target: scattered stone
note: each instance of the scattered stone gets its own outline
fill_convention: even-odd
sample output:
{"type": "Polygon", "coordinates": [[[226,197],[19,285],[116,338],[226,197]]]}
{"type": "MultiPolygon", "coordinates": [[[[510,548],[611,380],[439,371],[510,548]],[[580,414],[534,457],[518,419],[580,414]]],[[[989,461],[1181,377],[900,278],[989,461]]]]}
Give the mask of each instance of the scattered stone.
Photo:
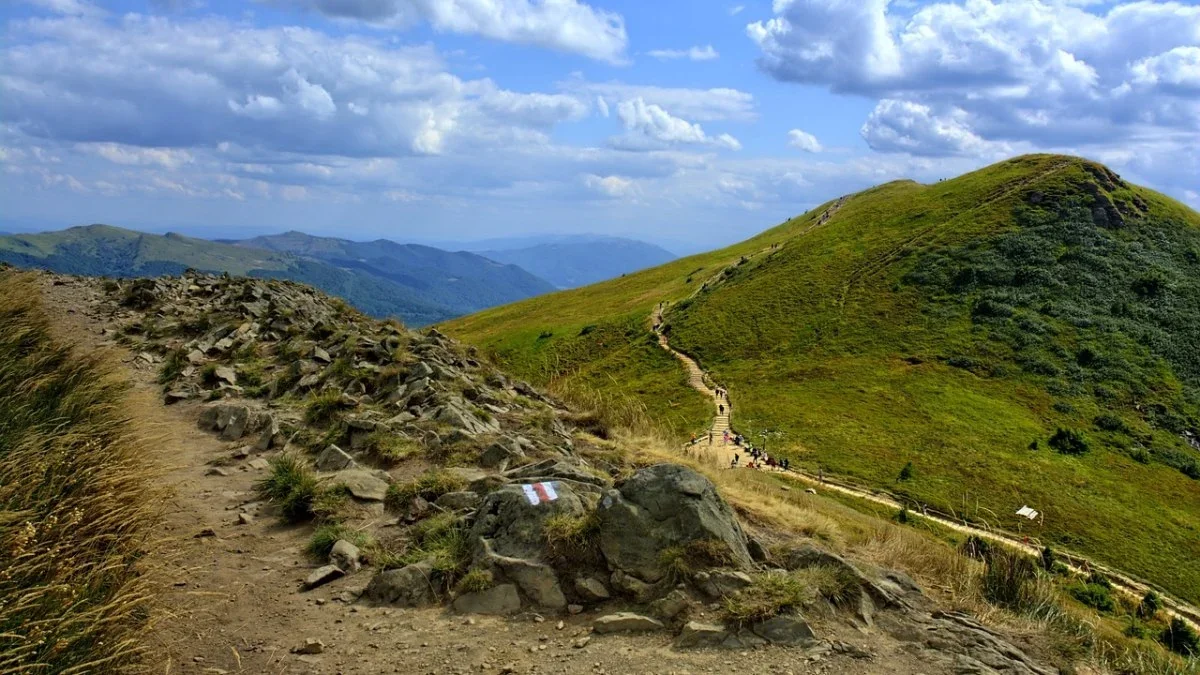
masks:
{"type": "Polygon", "coordinates": [[[673,619],[685,611],[688,607],[690,603],[690,599],[685,592],[676,588],[662,598],[651,603],[651,612],[658,618],[665,621],[673,619]]]}
{"type": "Polygon", "coordinates": [[[264,470],[270,467],[270,464],[268,459],[261,457],[259,457],[252,460],[248,463],[248,466],[253,469],[260,470],[264,470]]]}
{"type": "Polygon", "coordinates": [[[733,570],[715,569],[708,572],[701,572],[695,575],[695,581],[700,590],[712,598],[721,598],[731,595],[748,586],[753,582],[752,578],[744,572],[733,570]]]}
{"type": "Polygon", "coordinates": [[[379,502],[384,501],[388,487],[388,483],[367,471],[358,469],[351,469],[337,472],[332,479],[334,483],[345,486],[349,492],[356,500],[379,502]]]}
{"type": "Polygon", "coordinates": [[[236,372],[231,368],[227,366],[218,366],[215,370],[215,376],[219,381],[223,381],[231,385],[237,385],[237,379],[236,372]]]}
{"type": "Polygon", "coordinates": [[[576,604],[569,604],[567,608],[569,614],[573,615],[577,615],[581,613],[584,609],[582,605],[576,604]]]}
{"type": "Polygon", "coordinates": [[[691,621],[685,624],[675,642],[675,646],[680,648],[717,647],[723,646],[729,637],[728,631],[721,625],[691,621]]]}
{"type": "Polygon", "coordinates": [[[205,528],[193,536],[196,538],[205,538],[216,537],[217,535],[213,528],[205,528]]]}
{"type": "Polygon", "coordinates": [[[243,512],[238,514],[238,525],[248,525],[254,523],[254,517],[247,513],[243,512]]]}
{"type": "Polygon", "coordinates": [[[800,617],[793,615],[778,615],[767,620],[754,625],[751,629],[753,633],[771,643],[791,646],[800,645],[808,645],[816,642],[816,638],[809,625],[800,617]]]}
{"type": "Polygon", "coordinates": [[[315,570],[309,574],[304,583],[304,589],[309,590],[325,584],[344,576],[345,572],[336,565],[325,565],[315,570]]]}
{"type": "Polygon", "coordinates": [[[324,449],[318,456],[314,463],[315,467],[320,471],[332,472],[347,469],[358,468],[357,464],[351,456],[342,450],[336,445],[331,444],[324,449]]]}
{"type": "Polygon", "coordinates": [[[599,618],[594,622],[593,629],[596,633],[634,632],[664,629],[663,623],[653,618],[630,612],[620,612],[615,614],[607,615],[599,618]]]}
{"type": "Polygon", "coordinates": [[[585,636],[575,640],[572,644],[573,649],[581,649],[585,647],[590,643],[591,637],[589,636],[585,636]]]}
{"type": "Polygon", "coordinates": [[[325,645],[321,640],[314,638],[306,638],[304,645],[293,649],[293,653],[308,655],[314,655],[324,653],[325,645]]]}
{"type": "Polygon", "coordinates": [[[478,493],[471,491],[463,491],[459,492],[452,492],[446,493],[437,498],[436,505],[442,508],[453,511],[474,509],[478,507],[482,499],[478,493]]]}
{"type": "Polygon", "coordinates": [[[322,363],[328,364],[332,362],[332,359],[327,351],[319,346],[314,346],[312,353],[313,360],[322,363]]]}
{"type": "Polygon", "coordinates": [[[187,361],[192,365],[200,365],[204,363],[206,359],[204,353],[194,348],[187,356],[187,361]]]}
{"type": "Polygon", "coordinates": [[[361,559],[362,557],[360,549],[351,542],[344,540],[338,540],[334,545],[331,551],[329,559],[331,563],[347,574],[358,571],[361,567],[361,559]]]}
{"type": "Polygon", "coordinates": [[[205,476],[217,476],[226,477],[232,474],[228,470],[222,467],[211,467],[206,471],[205,476]]]}
{"type": "Polygon", "coordinates": [[[381,572],[373,577],[366,588],[364,593],[369,599],[380,602],[413,607],[431,604],[436,600],[436,589],[437,576],[431,564],[423,562],[381,572]]]}
{"type": "Polygon", "coordinates": [[[579,577],[575,579],[575,590],[583,599],[595,602],[609,599],[611,595],[607,587],[600,581],[592,577],[579,577]]]}

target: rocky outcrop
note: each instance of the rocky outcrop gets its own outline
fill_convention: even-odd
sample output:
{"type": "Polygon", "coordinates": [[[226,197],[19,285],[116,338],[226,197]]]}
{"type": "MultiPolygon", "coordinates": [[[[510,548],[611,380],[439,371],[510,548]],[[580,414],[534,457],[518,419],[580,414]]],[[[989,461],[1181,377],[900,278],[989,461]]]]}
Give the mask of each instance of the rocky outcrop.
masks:
{"type": "Polygon", "coordinates": [[[607,490],[600,504],[600,547],[610,567],[650,583],[658,581],[664,577],[661,559],[664,550],[701,541],[711,542],[714,552],[726,557],[730,566],[747,570],[752,566],[746,538],[731,508],[720,496],[711,482],[697,472],[681,465],[662,464],[639,471],[617,490],[607,490]]]}
{"type": "Polygon", "coordinates": [[[418,563],[401,568],[383,571],[373,577],[363,593],[367,598],[376,602],[409,607],[414,607],[432,604],[437,601],[440,578],[430,563],[418,563]]]}

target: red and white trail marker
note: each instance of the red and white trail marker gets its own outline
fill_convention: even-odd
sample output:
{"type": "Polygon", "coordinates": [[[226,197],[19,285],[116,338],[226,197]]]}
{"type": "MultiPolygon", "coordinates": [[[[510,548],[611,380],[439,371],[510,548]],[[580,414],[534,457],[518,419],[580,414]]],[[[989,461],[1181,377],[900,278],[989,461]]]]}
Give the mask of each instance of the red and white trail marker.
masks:
{"type": "Polygon", "coordinates": [[[558,497],[555,487],[554,482],[540,482],[536,483],[521,485],[524,493],[530,504],[535,506],[543,502],[555,501],[558,497]]]}

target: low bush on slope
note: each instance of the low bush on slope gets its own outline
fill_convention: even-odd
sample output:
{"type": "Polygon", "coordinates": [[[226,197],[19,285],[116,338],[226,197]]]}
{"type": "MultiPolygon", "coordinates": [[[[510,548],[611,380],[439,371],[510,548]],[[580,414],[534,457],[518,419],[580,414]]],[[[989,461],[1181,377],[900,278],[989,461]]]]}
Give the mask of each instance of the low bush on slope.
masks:
{"type": "Polygon", "coordinates": [[[37,299],[38,291],[29,278],[0,269],[0,560],[0,672],[111,672],[133,662],[140,651],[138,633],[146,617],[149,595],[138,564],[155,517],[142,448],[128,417],[120,411],[126,389],[99,356],[75,353],[52,337],[37,299]]]}

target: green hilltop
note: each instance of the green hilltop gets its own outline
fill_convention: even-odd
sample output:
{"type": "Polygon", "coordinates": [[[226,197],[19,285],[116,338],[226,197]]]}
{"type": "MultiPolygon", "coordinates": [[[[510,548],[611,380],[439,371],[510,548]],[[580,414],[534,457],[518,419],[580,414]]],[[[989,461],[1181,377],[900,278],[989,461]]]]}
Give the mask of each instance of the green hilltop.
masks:
{"type": "Polygon", "coordinates": [[[649,313],[665,300],[671,345],[697,358],[732,393],[735,426],[744,432],[778,431],[778,447],[798,465],[887,489],[918,504],[1026,533],[1048,545],[1078,551],[1144,578],[1193,602],[1200,596],[1200,454],[1200,214],[1158,193],[1127,183],[1099,164],[1067,156],[1023,156],[932,185],[896,181],[828,203],[742,243],[602,283],[493,309],[447,322],[444,330],[483,349],[511,370],[618,415],[636,411],[680,438],[705,428],[709,407],[686,383],[682,369],[648,337],[649,313]],[[1044,526],[1027,522],[1013,514],[1023,504],[1045,513],[1044,526]],[[898,480],[909,461],[912,477],[898,480]]]}

